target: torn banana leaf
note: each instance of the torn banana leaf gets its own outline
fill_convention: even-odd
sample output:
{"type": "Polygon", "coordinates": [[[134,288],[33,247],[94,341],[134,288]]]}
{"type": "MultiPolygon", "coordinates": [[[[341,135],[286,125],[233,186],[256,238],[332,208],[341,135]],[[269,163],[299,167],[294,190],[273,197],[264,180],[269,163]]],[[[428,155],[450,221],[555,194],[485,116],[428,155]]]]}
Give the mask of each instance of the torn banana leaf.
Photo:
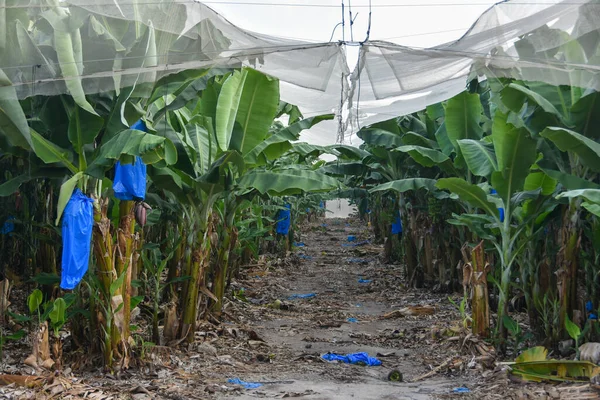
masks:
{"type": "Polygon", "coordinates": [[[512,374],[519,376],[528,381],[540,382],[545,381],[559,381],[582,382],[589,382],[590,378],[600,374],[600,367],[588,361],[560,360],[548,360],[544,361],[522,362],[511,364],[512,374]]]}
{"type": "Polygon", "coordinates": [[[592,377],[600,374],[600,367],[588,361],[560,360],[546,360],[548,351],[543,345],[525,350],[513,363],[505,363],[511,367],[511,374],[519,376],[525,380],[534,382],[553,381],[588,382],[592,377]]]}

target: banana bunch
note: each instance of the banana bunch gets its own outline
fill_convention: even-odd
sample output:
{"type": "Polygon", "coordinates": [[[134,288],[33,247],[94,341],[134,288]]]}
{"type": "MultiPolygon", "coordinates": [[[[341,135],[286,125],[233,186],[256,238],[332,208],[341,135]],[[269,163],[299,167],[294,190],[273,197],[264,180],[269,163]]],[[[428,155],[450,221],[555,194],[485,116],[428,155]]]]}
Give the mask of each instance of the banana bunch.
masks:
{"type": "Polygon", "coordinates": [[[428,212],[432,220],[432,222],[436,223],[440,221],[442,218],[442,204],[440,200],[433,196],[428,196],[428,212]]]}
{"type": "Polygon", "coordinates": [[[135,218],[137,222],[140,226],[144,227],[147,221],[147,214],[148,210],[152,211],[152,208],[146,203],[142,201],[138,201],[140,202],[136,202],[134,209],[135,218]]]}

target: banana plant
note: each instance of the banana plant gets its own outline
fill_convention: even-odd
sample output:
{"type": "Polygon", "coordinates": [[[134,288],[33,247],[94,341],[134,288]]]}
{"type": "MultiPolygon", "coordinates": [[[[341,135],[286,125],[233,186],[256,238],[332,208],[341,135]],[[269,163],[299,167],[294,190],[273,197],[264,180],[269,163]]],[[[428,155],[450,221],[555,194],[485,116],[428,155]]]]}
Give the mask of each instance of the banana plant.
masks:
{"type": "MultiPolygon", "coordinates": [[[[185,107],[153,113],[158,117],[152,122],[156,131],[174,142],[179,156],[177,164],[164,168],[152,168],[150,175],[157,188],[173,192],[186,208],[188,244],[192,252],[181,273],[191,278],[185,283],[181,303],[180,337],[192,340],[195,323],[198,313],[198,298],[200,291],[214,300],[213,311],[220,312],[228,268],[230,250],[238,245],[233,219],[241,202],[253,192],[259,193],[309,190],[333,186],[323,175],[313,171],[281,170],[275,172],[266,170],[267,161],[279,157],[292,147],[290,142],[298,139],[300,131],[333,116],[322,116],[298,120],[288,126],[273,126],[279,105],[279,82],[254,70],[244,69],[212,77],[197,92],[199,100],[186,103],[185,107]],[[223,223],[219,239],[218,262],[213,264],[213,293],[209,293],[205,279],[209,270],[211,241],[216,231],[212,220],[214,204],[224,199],[223,223]]],[[[163,96],[165,106],[158,99],[154,102],[153,109],[164,108],[176,101],[177,95],[163,96]]]]}
{"type": "MultiPolygon", "coordinates": [[[[498,89],[502,102],[498,106],[507,108],[513,113],[515,122],[529,130],[531,134],[537,138],[539,151],[544,155],[538,163],[539,169],[547,182],[558,182],[563,189],[568,191],[600,188],[594,179],[598,176],[598,147],[595,118],[599,96],[597,92],[583,90],[577,87],[555,86],[538,83],[510,82],[499,81],[503,86],[498,89]]],[[[560,242],[556,261],[560,268],[557,272],[560,282],[560,326],[564,327],[565,316],[572,315],[572,310],[577,309],[577,271],[579,263],[579,250],[583,222],[581,203],[577,196],[560,196],[565,202],[561,205],[562,221],[559,234],[560,242]]],[[[569,46],[577,46],[576,42],[569,46]]]]}

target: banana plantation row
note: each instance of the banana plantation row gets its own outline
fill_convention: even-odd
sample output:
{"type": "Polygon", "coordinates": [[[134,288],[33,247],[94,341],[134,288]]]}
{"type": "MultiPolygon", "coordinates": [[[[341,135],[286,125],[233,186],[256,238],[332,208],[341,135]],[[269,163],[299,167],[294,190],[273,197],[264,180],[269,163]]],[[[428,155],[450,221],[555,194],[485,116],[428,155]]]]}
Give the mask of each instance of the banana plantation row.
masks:
{"type": "MultiPolygon", "coordinates": [[[[599,334],[595,320],[600,299],[597,261],[600,253],[600,186],[597,173],[600,169],[600,101],[598,93],[575,88],[506,80],[472,81],[464,93],[426,110],[360,129],[358,136],[365,142],[358,148],[342,145],[324,147],[297,142],[300,132],[334,116],[303,117],[297,108],[279,100],[279,82],[253,69],[187,71],[162,78],[147,92],[128,88],[96,95],[31,97],[20,102],[6,77],[0,100],[3,182],[0,187],[3,230],[1,253],[4,276],[1,304],[2,322],[17,321],[26,328],[1,340],[16,340],[30,330],[34,336],[49,327],[54,334],[54,360],[60,368],[61,332],[69,331],[75,345],[101,354],[107,368],[128,368],[137,349],[135,339],[173,345],[194,339],[195,323],[202,318],[219,318],[229,281],[261,254],[288,250],[298,221],[308,212],[315,212],[324,198],[349,197],[357,204],[362,218],[370,220],[377,239],[385,245],[387,259],[404,262],[406,282],[417,287],[429,286],[444,291],[464,290],[472,309],[472,330],[504,348],[509,338],[516,342],[521,328],[509,315],[514,309],[526,309],[535,339],[553,347],[575,322],[588,340],[599,334]],[[8,281],[28,291],[27,304],[8,304],[8,281]],[[142,309],[150,329],[143,331],[131,324],[131,310],[142,309]],[[292,228],[287,233],[275,228],[288,209],[290,205],[292,228]],[[328,152],[338,158],[329,164],[318,157],[328,152]]],[[[35,363],[44,364],[34,350],[35,363]]]]}

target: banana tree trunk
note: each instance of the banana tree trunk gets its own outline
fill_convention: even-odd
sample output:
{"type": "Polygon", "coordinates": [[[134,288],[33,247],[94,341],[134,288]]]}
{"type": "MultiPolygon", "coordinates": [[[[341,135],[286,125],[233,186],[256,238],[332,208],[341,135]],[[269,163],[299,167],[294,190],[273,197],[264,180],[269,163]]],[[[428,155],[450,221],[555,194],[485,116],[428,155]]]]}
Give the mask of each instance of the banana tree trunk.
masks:
{"type": "Polygon", "coordinates": [[[231,236],[230,227],[226,225],[223,229],[223,235],[220,243],[220,247],[216,266],[215,267],[215,276],[213,285],[214,294],[217,299],[213,304],[213,310],[218,316],[221,312],[225,286],[225,279],[226,278],[231,236]]]}
{"type": "Polygon", "coordinates": [[[568,208],[566,208],[563,214],[563,221],[560,233],[560,249],[557,256],[557,264],[560,268],[557,272],[560,306],[559,322],[561,328],[565,326],[565,322],[566,316],[572,317],[572,312],[577,306],[576,296],[577,288],[577,277],[578,255],[581,239],[577,226],[579,218],[579,212],[573,199],[568,208]]]}
{"type": "Polygon", "coordinates": [[[120,331],[121,346],[124,352],[122,362],[123,367],[127,368],[129,364],[129,347],[130,325],[131,297],[131,284],[132,276],[135,266],[133,254],[136,242],[135,237],[135,222],[134,209],[135,203],[132,201],[121,201],[119,207],[119,218],[118,241],[116,264],[116,273],[118,277],[124,274],[123,285],[122,283],[121,292],[113,297],[116,307],[122,309],[122,319],[117,319],[117,327],[120,331]],[[121,307],[120,303],[124,304],[121,307]]]}
{"type": "Polygon", "coordinates": [[[94,208],[93,247],[96,263],[96,268],[103,295],[97,300],[103,304],[97,304],[97,301],[89,302],[94,308],[89,311],[94,315],[101,312],[101,317],[98,318],[100,335],[101,347],[103,350],[103,359],[105,368],[112,368],[113,362],[113,324],[114,316],[112,315],[110,287],[115,278],[114,261],[115,254],[113,247],[113,242],[111,232],[111,225],[110,221],[107,217],[108,199],[99,199],[99,206],[94,208]]]}
{"type": "MultiPolygon", "coordinates": [[[[184,242],[185,241],[181,240],[175,250],[174,255],[169,261],[168,264],[167,282],[171,282],[179,276],[179,271],[182,260],[184,256],[184,242]]],[[[162,295],[164,299],[170,300],[176,297],[176,290],[174,285],[170,284],[164,288],[163,295],[162,295]]],[[[176,233],[181,233],[182,237],[186,238],[186,233],[180,228],[179,224],[176,229],[176,233]]]]}
{"type": "Polygon", "coordinates": [[[471,254],[471,276],[470,280],[472,288],[472,297],[471,301],[473,322],[472,327],[472,333],[484,338],[488,336],[490,319],[487,274],[490,268],[489,264],[485,260],[485,254],[482,240],[474,249],[471,254]]]}
{"type": "Polygon", "coordinates": [[[198,310],[199,289],[204,286],[204,280],[205,272],[209,263],[211,247],[212,223],[208,223],[204,232],[200,234],[200,239],[196,249],[192,251],[188,274],[190,277],[185,287],[184,296],[182,300],[183,304],[183,310],[180,328],[180,339],[186,338],[188,342],[193,343],[198,310]]]}

